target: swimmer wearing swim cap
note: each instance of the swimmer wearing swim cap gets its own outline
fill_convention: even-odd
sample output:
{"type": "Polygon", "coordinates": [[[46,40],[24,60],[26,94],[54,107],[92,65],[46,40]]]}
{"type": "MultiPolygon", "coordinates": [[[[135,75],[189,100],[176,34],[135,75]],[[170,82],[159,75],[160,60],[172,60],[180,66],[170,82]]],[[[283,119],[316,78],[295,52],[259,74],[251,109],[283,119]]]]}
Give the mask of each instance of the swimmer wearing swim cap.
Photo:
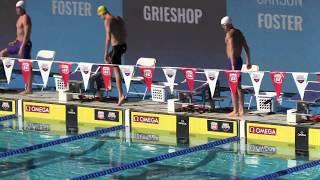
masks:
{"type": "MultiPolygon", "coordinates": [[[[241,31],[233,27],[232,20],[229,16],[226,16],[222,18],[220,23],[226,34],[225,36],[226,52],[228,59],[229,65],[228,69],[233,70],[241,70],[243,63],[241,56],[242,52],[242,49],[244,49],[246,53],[246,59],[247,69],[251,69],[250,51],[245,38],[241,31]]],[[[233,111],[228,115],[230,116],[240,116],[244,115],[244,106],[243,93],[241,87],[241,78],[240,76],[237,92],[235,96],[232,96],[233,111]]]]}
{"type": "MultiPolygon", "coordinates": [[[[101,17],[100,18],[104,20],[106,34],[105,51],[104,60],[106,64],[115,64],[116,66],[113,66],[113,71],[115,75],[116,83],[118,91],[118,105],[120,106],[124,103],[125,99],[122,88],[122,81],[121,79],[119,66],[121,63],[121,59],[122,55],[126,52],[127,48],[126,41],[127,37],[127,33],[125,24],[124,20],[120,17],[118,16],[114,16],[109,12],[105,6],[102,5],[97,8],[97,15],[101,17]],[[112,49],[110,52],[109,50],[112,45],[112,49]]],[[[110,87],[105,87],[108,88],[110,87]]]]}
{"type": "Polygon", "coordinates": [[[97,9],[97,15],[100,16],[104,15],[108,12],[106,7],[104,5],[100,5],[97,9]]]}
{"type": "Polygon", "coordinates": [[[20,8],[25,9],[25,2],[23,1],[18,1],[16,4],[16,8],[20,8]]]}
{"type": "Polygon", "coordinates": [[[228,16],[226,16],[222,18],[221,21],[221,25],[224,25],[222,26],[227,25],[232,25],[232,21],[230,17],[228,16]]]}

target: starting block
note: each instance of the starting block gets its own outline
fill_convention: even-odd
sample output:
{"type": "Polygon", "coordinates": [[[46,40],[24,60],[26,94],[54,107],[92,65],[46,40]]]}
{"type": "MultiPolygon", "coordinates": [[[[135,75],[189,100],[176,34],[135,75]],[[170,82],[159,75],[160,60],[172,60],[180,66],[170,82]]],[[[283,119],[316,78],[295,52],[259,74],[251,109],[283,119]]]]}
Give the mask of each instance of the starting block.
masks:
{"type": "Polygon", "coordinates": [[[320,81],[309,81],[304,92],[304,95],[303,100],[301,100],[300,95],[297,95],[291,99],[297,102],[296,104],[297,114],[300,115],[309,116],[313,115],[311,113],[310,106],[313,105],[320,105],[320,81]]]}

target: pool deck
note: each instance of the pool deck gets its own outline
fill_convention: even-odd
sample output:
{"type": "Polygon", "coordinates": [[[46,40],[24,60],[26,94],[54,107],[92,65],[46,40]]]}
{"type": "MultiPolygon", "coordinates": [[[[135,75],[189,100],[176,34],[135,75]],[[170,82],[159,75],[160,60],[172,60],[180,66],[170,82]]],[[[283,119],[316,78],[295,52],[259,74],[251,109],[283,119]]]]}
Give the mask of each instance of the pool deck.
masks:
{"type": "Polygon", "coordinates": [[[45,92],[35,92],[29,95],[22,95],[15,93],[0,93],[0,100],[1,106],[12,104],[12,108],[5,108],[1,107],[0,112],[5,116],[4,112],[12,109],[12,113],[23,117],[23,119],[36,119],[61,120],[67,127],[73,127],[77,128],[78,124],[85,123],[97,124],[101,126],[107,126],[124,125],[132,129],[143,129],[150,132],[160,130],[176,134],[178,141],[187,137],[195,136],[228,137],[239,136],[249,142],[261,142],[270,141],[296,145],[296,149],[304,149],[320,147],[320,123],[309,122],[291,123],[287,123],[287,115],[283,113],[268,114],[264,113],[252,114],[247,112],[243,117],[229,117],[227,112],[208,112],[202,113],[196,112],[192,113],[188,112],[182,112],[168,113],[167,104],[148,100],[143,101],[135,98],[130,98],[121,106],[116,105],[117,101],[113,100],[109,102],[101,102],[97,101],[85,102],[78,100],[74,100],[66,102],[59,101],[57,92],[43,91],[45,92]]]}
{"type": "MultiPolygon", "coordinates": [[[[168,113],[167,107],[167,103],[156,102],[149,99],[145,100],[140,100],[136,98],[128,98],[126,102],[121,106],[117,106],[117,102],[114,100],[110,100],[110,102],[106,102],[92,101],[88,102],[79,100],[73,100],[66,102],[58,100],[58,92],[47,92],[35,92],[32,94],[25,95],[21,95],[16,93],[8,93],[0,94],[0,98],[11,99],[21,99],[27,101],[43,102],[47,103],[62,104],[74,105],[87,106],[99,108],[115,109],[120,109],[124,110],[129,109],[132,111],[149,112],[156,113],[175,114],[191,116],[198,117],[205,117],[210,119],[220,118],[218,119],[240,120],[244,120],[248,121],[268,123],[272,124],[291,125],[298,125],[291,123],[287,123],[287,115],[284,113],[276,113],[272,114],[264,113],[255,113],[255,110],[247,111],[245,115],[240,117],[230,117],[227,112],[207,112],[203,113],[193,112],[195,113],[182,112],[168,113]]],[[[320,123],[307,122],[303,122],[298,124],[317,128],[320,128],[320,123]]],[[[216,110],[219,111],[219,109],[216,110]]]]}

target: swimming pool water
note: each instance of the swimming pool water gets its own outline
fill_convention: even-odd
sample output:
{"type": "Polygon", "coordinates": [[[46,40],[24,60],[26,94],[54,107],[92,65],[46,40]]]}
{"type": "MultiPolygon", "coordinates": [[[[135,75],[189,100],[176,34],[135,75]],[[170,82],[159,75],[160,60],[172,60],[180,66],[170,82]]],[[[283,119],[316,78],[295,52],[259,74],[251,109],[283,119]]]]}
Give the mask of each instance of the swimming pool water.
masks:
{"type": "MultiPolygon", "coordinates": [[[[50,147],[19,155],[0,159],[0,179],[65,179],[121,165],[123,163],[127,163],[175,151],[181,149],[188,147],[187,145],[176,145],[176,135],[165,132],[146,132],[142,130],[134,130],[131,134],[130,138],[126,137],[126,131],[122,130],[109,133],[102,136],[84,139],[50,147]]],[[[288,168],[289,167],[307,162],[308,158],[302,158],[284,154],[278,155],[282,147],[272,147],[248,144],[245,150],[241,150],[239,142],[234,142],[208,150],[194,153],[150,164],[145,166],[130,170],[119,172],[109,176],[108,179],[220,179],[247,179],[263,175],[288,168]]],[[[5,151],[57,139],[67,135],[49,131],[58,125],[50,124],[50,129],[43,125],[42,130],[39,125],[23,123],[24,127],[22,127],[16,122],[9,121],[0,123],[0,151],[5,151]]],[[[282,177],[282,179],[316,179],[320,178],[320,168],[316,167],[294,174],[282,177]]],[[[198,136],[190,140],[193,146],[217,139],[198,136]]],[[[106,177],[96,178],[99,179],[106,179],[106,177]]],[[[66,130],[61,129],[62,132],[66,130]]]]}

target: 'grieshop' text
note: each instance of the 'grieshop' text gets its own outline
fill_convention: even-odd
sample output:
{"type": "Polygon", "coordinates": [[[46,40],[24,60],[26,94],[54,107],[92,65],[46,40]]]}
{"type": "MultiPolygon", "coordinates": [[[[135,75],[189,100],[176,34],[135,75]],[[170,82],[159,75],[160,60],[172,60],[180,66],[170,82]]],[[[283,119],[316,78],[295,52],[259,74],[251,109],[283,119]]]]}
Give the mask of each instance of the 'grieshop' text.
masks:
{"type": "Polygon", "coordinates": [[[145,21],[161,22],[172,23],[176,23],[195,24],[199,24],[199,22],[203,15],[203,13],[201,9],[181,8],[170,7],[166,7],[148,6],[147,5],[143,7],[143,16],[145,21]]]}

